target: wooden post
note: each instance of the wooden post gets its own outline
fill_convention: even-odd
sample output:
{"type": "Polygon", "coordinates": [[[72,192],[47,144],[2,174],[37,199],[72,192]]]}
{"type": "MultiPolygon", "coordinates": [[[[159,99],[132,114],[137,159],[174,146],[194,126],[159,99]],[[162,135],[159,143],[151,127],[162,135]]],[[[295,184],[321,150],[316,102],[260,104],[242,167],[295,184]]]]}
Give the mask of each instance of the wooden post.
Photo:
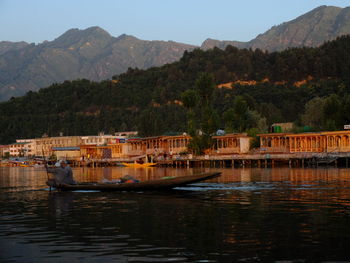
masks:
{"type": "Polygon", "coordinates": [[[292,162],[290,158],[289,160],[289,168],[293,167],[292,166],[292,162]]]}
{"type": "Polygon", "coordinates": [[[346,159],[346,168],[348,168],[348,158],[344,158],[346,159]]]}
{"type": "Polygon", "coordinates": [[[233,158],[232,163],[232,168],[234,168],[235,162],[233,158]]]}

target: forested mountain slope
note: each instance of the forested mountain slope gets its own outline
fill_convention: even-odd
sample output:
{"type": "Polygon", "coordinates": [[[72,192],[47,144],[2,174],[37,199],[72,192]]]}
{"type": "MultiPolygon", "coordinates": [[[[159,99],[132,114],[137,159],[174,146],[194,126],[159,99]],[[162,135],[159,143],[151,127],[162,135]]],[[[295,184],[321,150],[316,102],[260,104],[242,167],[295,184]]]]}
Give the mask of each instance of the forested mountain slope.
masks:
{"type": "Polygon", "coordinates": [[[191,52],[185,52],[180,61],[146,70],[130,69],[125,73],[114,76],[112,80],[97,82],[86,80],[65,81],[26,95],[0,104],[0,139],[2,143],[10,142],[17,138],[28,138],[40,136],[44,133],[53,136],[62,132],[67,135],[97,134],[100,130],[109,133],[119,130],[138,130],[145,135],[154,135],[177,131],[187,131],[186,110],[181,102],[183,91],[194,89],[196,80],[202,72],[212,75],[216,84],[231,83],[227,88],[215,88],[212,102],[218,117],[217,128],[228,128],[237,132],[257,127],[264,129],[263,121],[267,124],[283,121],[294,121],[304,124],[318,123],[319,128],[336,129],[349,121],[350,111],[349,87],[350,69],[350,37],[341,37],[318,48],[295,48],[280,52],[267,53],[260,50],[238,49],[229,45],[224,51],[217,48],[206,51],[196,49],[191,52]],[[305,108],[311,100],[319,97],[323,100],[314,106],[319,111],[321,120],[316,121],[305,116],[305,108]],[[233,120],[238,119],[247,121],[243,126],[235,127],[233,120]],[[243,107],[250,112],[247,116],[238,109],[243,107]]]}

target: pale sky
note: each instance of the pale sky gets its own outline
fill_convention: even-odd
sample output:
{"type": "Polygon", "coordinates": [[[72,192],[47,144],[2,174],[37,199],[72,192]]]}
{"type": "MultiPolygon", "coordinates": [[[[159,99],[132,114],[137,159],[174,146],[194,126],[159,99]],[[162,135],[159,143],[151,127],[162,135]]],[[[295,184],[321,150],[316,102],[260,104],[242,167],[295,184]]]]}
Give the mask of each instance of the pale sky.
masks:
{"type": "Polygon", "coordinates": [[[274,26],[291,20],[321,5],[328,5],[342,7],[350,6],[350,0],[336,0],[330,1],[312,0],[189,0],[0,0],[0,41],[25,41],[31,43],[40,43],[46,40],[53,40],[71,28],[85,29],[92,26],[98,26],[106,30],[113,36],[118,36],[124,33],[146,40],[171,40],[190,44],[199,45],[207,38],[212,38],[222,40],[228,40],[249,41],[274,26]]]}

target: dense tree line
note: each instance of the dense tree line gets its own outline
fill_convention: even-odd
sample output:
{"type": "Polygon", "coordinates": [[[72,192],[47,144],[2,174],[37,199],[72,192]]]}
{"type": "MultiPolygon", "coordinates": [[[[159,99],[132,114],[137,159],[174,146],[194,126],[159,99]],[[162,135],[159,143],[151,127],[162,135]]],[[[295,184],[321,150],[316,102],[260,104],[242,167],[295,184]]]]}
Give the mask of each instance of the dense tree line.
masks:
{"type": "Polygon", "coordinates": [[[186,52],[178,62],[144,70],[130,68],[127,72],[102,82],[94,82],[87,80],[66,81],[35,92],[28,92],[25,96],[11,99],[0,104],[0,143],[8,143],[17,138],[41,137],[44,133],[54,136],[62,132],[66,135],[77,135],[96,134],[101,131],[108,133],[124,130],[139,130],[141,134],[147,136],[186,131],[192,132],[198,128],[202,129],[206,118],[212,119],[210,131],[221,128],[231,132],[247,131],[253,133],[266,131],[268,125],[274,122],[292,121],[302,126],[309,126],[316,130],[325,129],[338,129],[349,123],[350,109],[350,36],[345,36],[316,48],[293,48],[280,52],[269,53],[261,50],[241,49],[229,46],[224,50],[216,48],[206,51],[198,49],[191,52],[186,52]],[[197,96],[207,96],[198,83],[204,74],[209,74],[212,82],[208,103],[201,102],[202,113],[197,112],[200,103],[189,106],[197,96]],[[214,85],[238,81],[257,81],[248,85],[234,83],[232,89],[217,89],[214,85]],[[192,117],[200,119],[200,127],[191,127],[190,122],[192,117]],[[307,80],[298,85],[294,83],[307,80]]]}

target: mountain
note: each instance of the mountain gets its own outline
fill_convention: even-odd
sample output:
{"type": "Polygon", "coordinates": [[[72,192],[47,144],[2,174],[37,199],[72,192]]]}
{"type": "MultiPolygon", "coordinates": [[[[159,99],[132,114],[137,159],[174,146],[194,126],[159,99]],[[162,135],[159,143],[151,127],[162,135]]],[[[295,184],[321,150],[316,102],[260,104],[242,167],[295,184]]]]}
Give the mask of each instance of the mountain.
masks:
{"type": "MultiPolygon", "coordinates": [[[[126,72],[129,67],[144,69],[169,63],[179,60],[182,56],[185,50],[189,51],[199,47],[170,41],[145,41],[129,35],[122,35],[118,37],[114,37],[104,30],[98,27],[92,27],[84,30],[74,29],[69,30],[53,41],[46,41],[38,45],[21,42],[0,42],[0,101],[6,100],[14,96],[21,96],[30,90],[34,91],[52,84],[75,79],[87,79],[97,81],[110,78],[114,75],[126,72]]],[[[221,41],[213,39],[208,39],[200,46],[204,51],[216,46],[222,49],[229,45],[241,48],[249,48],[276,51],[285,49],[289,47],[312,46],[318,46],[341,35],[350,34],[350,7],[342,8],[327,6],[321,6],[293,20],[274,27],[249,42],[229,41],[221,41]]]]}
{"type": "Polygon", "coordinates": [[[28,43],[21,41],[23,42],[17,42],[1,41],[0,44],[0,56],[8,51],[13,50],[17,50],[22,48],[28,45],[28,43]]]}
{"type": "Polygon", "coordinates": [[[97,81],[110,78],[115,74],[123,73],[130,67],[135,67],[143,69],[155,66],[159,66],[180,59],[185,50],[192,50],[195,46],[168,41],[144,41],[128,35],[122,35],[118,37],[114,37],[104,30],[98,27],[92,27],[84,30],[74,29],[69,30],[53,41],[46,41],[38,45],[32,44],[27,44],[23,42],[18,43],[0,42],[0,100],[6,100],[13,96],[19,96],[24,94],[29,90],[37,90],[55,83],[70,80],[84,78],[97,81]]]}
{"type": "Polygon", "coordinates": [[[350,7],[342,8],[330,6],[321,6],[293,20],[271,28],[271,29],[264,33],[259,35],[254,39],[248,42],[224,41],[209,39],[203,42],[201,48],[206,49],[216,46],[220,48],[224,48],[228,45],[233,45],[239,48],[258,48],[263,50],[274,51],[283,50],[290,47],[300,47],[304,46],[313,47],[321,45],[326,41],[333,40],[339,36],[343,35],[350,34],[350,7]]]}
{"type": "MultiPolygon", "coordinates": [[[[208,111],[202,118],[217,115],[216,127],[232,127],[243,122],[249,122],[250,127],[266,127],[266,123],[303,121],[305,107],[311,100],[312,110],[309,115],[326,129],[338,129],[350,121],[350,36],[344,36],[314,48],[293,48],[274,53],[263,52],[259,49],[252,50],[240,49],[230,46],[224,50],[217,48],[206,51],[197,48],[191,52],[186,51],[179,61],[158,67],[153,67],[145,70],[137,69],[128,69],[125,73],[114,76],[112,80],[97,82],[86,80],[65,81],[40,90],[36,92],[29,92],[24,96],[0,103],[0,143],[11,143],[17,138],[40,137],[45,133],[51,136],[57,136],[62,132],[66,135],[81,135],[96,134],[101,131],[111,134],[116,131],[137,130],[143,135],[151,136],[172,132],[182,132],[187,130],[187,118],[192,114],[187,114],[183,102],[196,103],[214,89],[214,95],[210,100],[217,114],[211,115],[212,109],[200,106],[208,111]],[[198,85],[198,77],[204,73],[211,75],[215,83],[205,82],[204,87],[198,85]],[[240,112],[239,116],[232,112],[232,107],[240,112]],[[317,119],[320,114],[324,114],[323,120],[317,119]],[[254,115],[245,115],[250,111],[254,111],[254,115]],[[212,84],[209,89],[206,83],[212,84]],[[242,96],[246,102],[242,103],[242,96]]],[[[197,107],[193,113],[201,111],[197,107]]],[[[242,132],[240,129],[233,132],[242,132]]]]}

